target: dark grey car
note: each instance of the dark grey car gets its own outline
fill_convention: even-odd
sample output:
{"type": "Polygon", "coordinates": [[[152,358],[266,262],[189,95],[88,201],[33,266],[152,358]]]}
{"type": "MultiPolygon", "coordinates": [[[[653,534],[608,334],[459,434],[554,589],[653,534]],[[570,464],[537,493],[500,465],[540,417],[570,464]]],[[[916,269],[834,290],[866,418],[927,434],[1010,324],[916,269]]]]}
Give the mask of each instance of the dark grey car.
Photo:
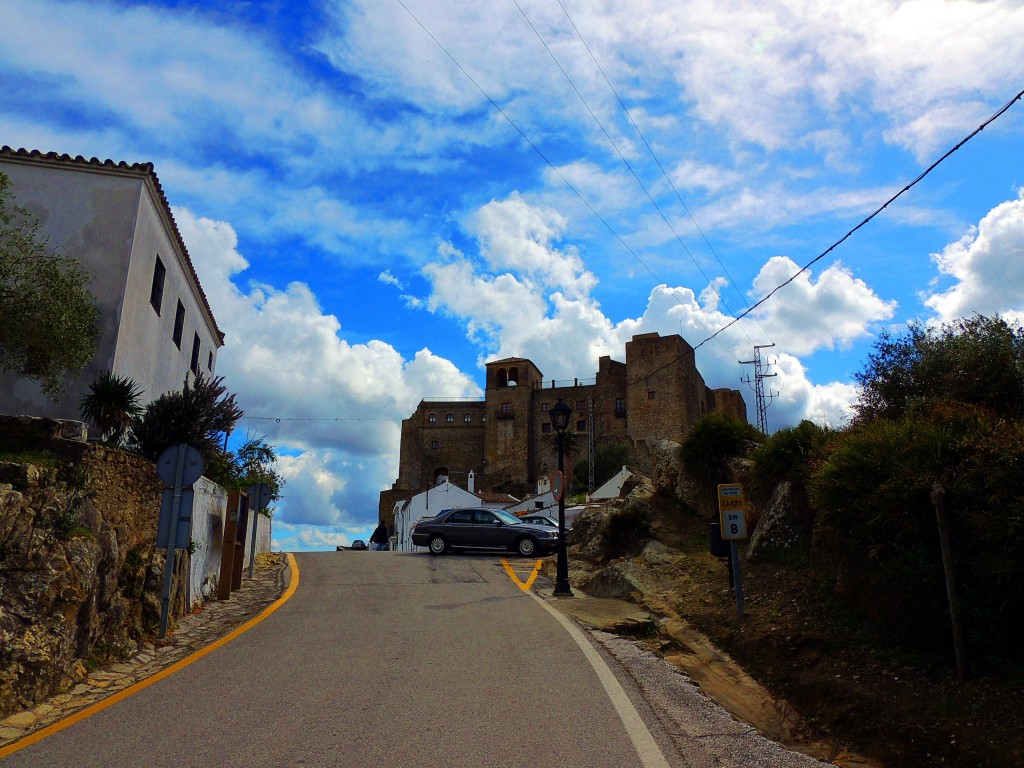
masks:
{"type": "Polygon", "coordinates": [[[443,511],[435,517],[419,519],[413,526],[411,536],[414,545],[427,547],[432,554],[439,555],[454,549],[496,549],[513,551],[527,557],[547,554],[554,551],[557,545],[557,531],[547,526],[527,524],[503,510],[480,508],[456,508],[443,511]]]}

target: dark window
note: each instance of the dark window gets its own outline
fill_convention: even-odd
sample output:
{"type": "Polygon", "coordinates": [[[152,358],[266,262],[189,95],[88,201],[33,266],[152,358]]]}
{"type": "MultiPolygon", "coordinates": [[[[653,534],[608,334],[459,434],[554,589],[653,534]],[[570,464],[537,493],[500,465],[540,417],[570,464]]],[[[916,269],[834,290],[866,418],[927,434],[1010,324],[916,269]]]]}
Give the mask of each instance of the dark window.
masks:
{"type": "Polygon", "coordinates": [[[185,315],[185,309],[179,299],[177,305],[173,335],[173,341],[180,351],[185,315]]]}
{"type": "Polygon", "coordinates": [[[431,423],[436,423],[437,419],[437,415],[434,413],[430,413],[428,417],[428,422],[431,423]]]}
{"type": "Polygon", "coordinates": [[[212,372],[213,362],[213,356],[212,351],[208,353],[208,370],[212,372]]]}
{"type": "Polygon", "coordinates": [[[451,514],[446,521],[446,523],[459,524],[472,524],[473,520],[473,510],[463,510],[461,511],[456,511],[451,514]]]}
{"type": "Polygon", "coordinates": [[[201,341],[197,332],[194,336],[191,357],[190,368],[194,375],[198,376],[199,370],[199,357],[201,341]]]}
{"type": "Polygon", "coordinates": [[[481,416],[481,422],[486,422],[486,413],[482,413],[481,416]]]}
{"type": "Polygon", "coordinates": [[[576,402],[576,410],[579,411],[584,411],[586,408],[586,402],[581,400],[576,402]]]}
{"type": "Polygon", "coordinates": [[[162,300],[166,270],[161,260],[158,255],[156,259],[152,281],[150,302],[158,315],[161,313],[162,300]]]}
{"type": "Polygon", "coordinates": [[[454,414],[450,412],[446,414],[446,423],[454,423],[455,419],[454,414]]]}
{"type": "Polygon", "coordinates": [[[498,520],[493,513],[485,510],[476,510],[474,514],[474,520],[475,524],[484,525],[492,525],[498,520]]]}
{"type": "Polygon", "coordinates": [[[431,449],[435,450],[439,448],[439,441],[435,440],[434,439],[431,443],[431,449]]]}
{"type": "Polygon", "coordinates": [[[586,432],[586,420],[579,420],[576,424],[576,430],[579,432],[586,432]]]}
{"type": "Polygon", "coordinates": [[[541,411],[544,412],[548,412],[550,407],[550,403],[542,403],[541,406],[541,411]]]}
{"type": "Polygon", "coordinates": [[[652,399],[651,400],[655,399],[655,391],[651,390],[652,391],[648,391],[648,399],[652,399]]]}
{"type": "Polygon", "coordinates": [[[616,398],[614,402],[614,410],[615,416],[624,416],[626,411],[625,408],[625,402],[624,398],[616,398]]]}
{"type": "Polygon", "coordinates": [[[469,423],[472,421],[472,417],[471,413],[467,412],[464,415],[464,421],[465,423],[469,423]]]}
{"type": "Polygon", "coordinates": [[[503,402],[501,405],[501,414],[504,416],[511,416],[513,411],[512,410],[512,404],[509,402],[503,402]]]}
{"type": "Polygon", "coordinates": [[[541,425],[542,429],[542,433],[543,433],[547,434],[551,432],[552,425],[548,422],[546,422],[541,425]]]}
{"type": "Polygon", "coordinates": [[[507,386],[508,381],[508,377],[506,369],[502,368],[497,370],[497,381],[498,387],[503,387],[507,386]]]}

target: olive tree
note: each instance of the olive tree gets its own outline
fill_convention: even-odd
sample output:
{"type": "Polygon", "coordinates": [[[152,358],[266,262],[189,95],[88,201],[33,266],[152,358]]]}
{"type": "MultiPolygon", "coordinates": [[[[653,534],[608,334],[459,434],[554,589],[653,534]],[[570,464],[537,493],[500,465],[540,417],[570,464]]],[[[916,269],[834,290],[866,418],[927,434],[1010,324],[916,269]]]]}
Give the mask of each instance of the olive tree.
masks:
{"type": "Polygon", "coordinates": [[[39,235],[40,222],[29,211],[13,202],[12,181],[0,171],[0,369],[37,381],[47,395],[56,401],[63,392],[63,374],[84,368],[94,358],[98,333],[99,310],[95,298],[86,287],[90,277],[76,258],[51,250],[39,235]]]}

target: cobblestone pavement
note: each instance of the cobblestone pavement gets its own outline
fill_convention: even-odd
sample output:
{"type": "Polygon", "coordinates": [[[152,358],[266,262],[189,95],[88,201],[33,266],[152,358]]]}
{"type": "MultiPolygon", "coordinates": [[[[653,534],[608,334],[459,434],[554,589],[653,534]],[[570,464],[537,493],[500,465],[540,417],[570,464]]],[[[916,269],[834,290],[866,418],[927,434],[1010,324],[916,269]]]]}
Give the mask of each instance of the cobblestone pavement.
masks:
{"type": "Polygon", "coordinates": [[[166,638],[145,642],[134,656],[129,659],[98,669],[66,692],[53,696],[31,708],[11,715],[0,722],[0,749],[151,677],[186,657],[204,648],[256,616],[283,594],[287,584],[287,557],[279,552],[258,555],[252,580],[245,572],[240,590],[233,591],[229,600],[213,599],[204,603],[199,611],[179,619],[166,638]]]}

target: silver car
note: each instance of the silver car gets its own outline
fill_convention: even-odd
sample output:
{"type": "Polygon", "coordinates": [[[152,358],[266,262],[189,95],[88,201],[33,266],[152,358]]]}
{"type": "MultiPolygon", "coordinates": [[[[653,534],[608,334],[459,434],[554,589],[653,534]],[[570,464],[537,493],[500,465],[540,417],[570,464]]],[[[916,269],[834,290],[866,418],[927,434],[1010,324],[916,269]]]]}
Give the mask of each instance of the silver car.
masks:
{"type": "Polygon", "coordinates": [[[480,508],[457,508],[443,511],[437,517],[420,519],[413,525],[411,536],[413,544],[427,547],[433,556],[457,549],[491,550],[495,549],[513,551],[527,557],[548,554],[557,548],[557,530],[547,526],[526,523],[504,510],[480,508]]]}

